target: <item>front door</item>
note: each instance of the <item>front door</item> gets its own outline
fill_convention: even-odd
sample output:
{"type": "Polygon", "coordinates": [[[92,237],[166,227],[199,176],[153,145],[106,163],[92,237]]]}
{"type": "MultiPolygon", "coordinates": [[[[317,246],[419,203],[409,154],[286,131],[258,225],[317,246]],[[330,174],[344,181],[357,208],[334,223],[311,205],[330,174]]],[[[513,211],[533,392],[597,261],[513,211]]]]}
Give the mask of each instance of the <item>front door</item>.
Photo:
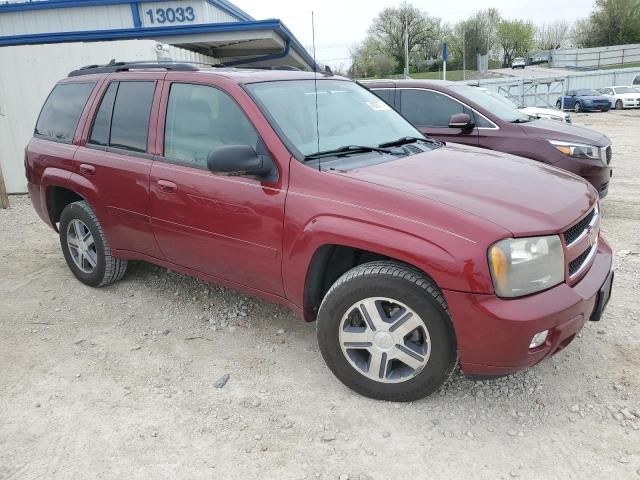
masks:
{"type": "Polygon", "coordinates": [[[282,188],[282,174],[277,182],[269,182],[249,177],[213,175],[207,168],[207,155],[213,150],[228,145],[249,145],[262,153],[267,153],[264,143],[238,103],[225,90],[209,85],[166,81],[158,128],[164,128],[164,143],[151,171],[150,182],[152,221],[158,243],[167,260],[181,266],[245,286],[278,295],[282,295],[281,261],[285,192],[282,188]]]}
{"type": "Polygon", "coordinates": [[[451,116],[458,113],[467,113],[473,120],[474,114],[471,109],[454,98],[433,90],[413,88],[398,88],[396,96],[396,109],[422,132],[427,135],[442,141],[448,141],[475,146],[478,146],[478,133],[477,128],[468,129],[450,128],[449,123],[451,116]]]}

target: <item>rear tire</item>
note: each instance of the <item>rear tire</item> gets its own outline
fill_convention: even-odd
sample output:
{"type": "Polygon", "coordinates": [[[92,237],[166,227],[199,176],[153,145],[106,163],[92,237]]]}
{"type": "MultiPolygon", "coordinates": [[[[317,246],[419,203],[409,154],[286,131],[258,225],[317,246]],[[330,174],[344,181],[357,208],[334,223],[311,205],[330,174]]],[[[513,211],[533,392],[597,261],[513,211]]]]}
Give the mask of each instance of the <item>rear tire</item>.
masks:
{"type": "Polygon", "coordinates": [[[580,102],[576,102],[574,105],[574,111],[575,113],[579,113],[581,110],[581,106],[580,102]]]}
{"type": "Polygon", "coordinates": [[[557,101],[556,103],[556,107],[558,110],[562,110],[562,105],[561,101],[557,101]]]}
{"type": "Polygon", "coordinates": [[[358,266],[350,270],[337,280],[327,293],[320,307],[317,322],[317,336],[322,355],[327,365],[340,381],[353,390],[370,398],[392,401],[412,401],[433,394],[449,379],[457,362],[456,340],[445,299],[436,286],[419,271],[411,267],[393,261],[377,261],[358,266]]]}
{"type": "Polygon", "coordinates": [[[87,285],[95,287],[101,287],[120,280],[126,272],[128,261],[119,259],[113,257],[108,242],[96,215],[86,201],[79,201],[67,205],[61,214],[59,228],[61,245],[65,259],[69,268],[79,281],[87,285]]]}

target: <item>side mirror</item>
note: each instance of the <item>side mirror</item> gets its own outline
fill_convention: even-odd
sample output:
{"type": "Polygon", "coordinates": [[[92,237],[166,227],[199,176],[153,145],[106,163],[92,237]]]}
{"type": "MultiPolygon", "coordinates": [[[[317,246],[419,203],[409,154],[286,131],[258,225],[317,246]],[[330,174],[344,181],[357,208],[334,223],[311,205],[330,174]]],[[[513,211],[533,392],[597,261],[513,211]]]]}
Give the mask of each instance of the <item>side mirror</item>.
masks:
{"type": "Polygon", "coordinates": [[[466,113],[459,113],[451,116],[449,123],[449,128],[457,128],[465,130],[472,129],[475,127],[475,123],[472,119],[471,116],[466,113]]]}
{"type": "Polygon", "coordinates": [[[264,177],[269,175],[272,171],[272,164],[268,156],[258,155],[255,149],[248,145],[227,145],[219,148],[210,152],[207,158],[207,166],[210,171],[215,174],[222,174],[232,176],[240,176],[242,175],[264,177]]]}

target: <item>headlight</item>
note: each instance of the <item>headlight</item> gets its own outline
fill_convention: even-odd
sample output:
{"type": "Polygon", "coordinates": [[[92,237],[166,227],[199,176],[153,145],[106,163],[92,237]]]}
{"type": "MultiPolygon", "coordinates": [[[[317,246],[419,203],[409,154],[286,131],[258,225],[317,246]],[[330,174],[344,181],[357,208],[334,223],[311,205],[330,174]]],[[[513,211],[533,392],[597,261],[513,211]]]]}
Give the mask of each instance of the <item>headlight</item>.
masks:
{"type": "Polygon", "coordinates": [[[496,294],[500,297],[518,297],[541,291],[552,287],[564,281],[565,266],[563,249],[559,236],[507,239],[497,242],[489,249],[488,256],[489,264],[496,294]]]}
{"type": "Polygon", "coordinates": [[[558,141],[549,141],[554,147],[565,155],[577,158],[604,160],[605,148],[603,148],[591,145],[573,143],[558,141]]]}

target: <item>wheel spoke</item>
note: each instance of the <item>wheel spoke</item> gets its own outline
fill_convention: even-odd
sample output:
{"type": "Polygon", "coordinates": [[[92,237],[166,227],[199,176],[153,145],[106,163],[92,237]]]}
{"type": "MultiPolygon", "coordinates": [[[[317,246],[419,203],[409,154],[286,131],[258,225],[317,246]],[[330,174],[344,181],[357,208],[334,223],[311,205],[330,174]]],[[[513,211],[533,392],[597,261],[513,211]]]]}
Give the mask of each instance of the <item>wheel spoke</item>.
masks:
{"type": "Polygon", "coordinates": [[[377,380],[384,378],[386,370],[387,362],[387,354],[378,351],[372,348],[370,351],[371,356],[370,360],[369,367],[367,374],[370,378],[377,380]]]}
{"type": "Polygon", "coordinates": [[[83,237],[82,241],[86,243],[87,248],[91,246],[94,242],[92,235],[90,231],[87,231],[87,234],[83,237]]]}
{"type": "Polygon", "coordinates": [[[367,331],[357,332],[359,331],[344,331],[344,329],[341,333],[341,340],[343,345],[348,348],[363,348],[371,346],[370,336],[367,331]]]}
{"type": "Polygon", "coordinates": [[[383,313],[381,310],[380,304],[374,299],[370,298],[363,301],[359,304],[359,308],[369,327],[372,331],[380,330],[385,328],[385,323],[383,319],[383,313]]]}
{"type": "Polygon", "coordinates": [[[67,236],[67,242],[69,246],[75,249],[77,249],[79,248],[79,244],[76,238],[70,237],[72,236],[67,236]]]}
{"type": "Polygon", "coordinates": [[[393,358],[400,361],[415,370],[421,367],[424,363],[424,357],[414,352],[406,347],[402,345],[396,345],[396,349],[393,355],[393,358]]]}
{"type": "Polygon", "coordinates": [[[96,261],[92,256],[90,251],[88,251],[84,256],[87,261],[91,267],[91,268],[95,268],[97,262],[96,261]]]}
{"type": "Polygon", "coordinates": [[[397,321],[390,327],[389,331],[394,333],[395,338],[403,338],[409,333],[417,328],[423,326],[422,320],[411,312],[408,312],[397,321]]]}
{"type": "Polygon", "coordinates": [[[83,236],[80,231],[79,221],[73,221],[73,228],[76,239],[80,240],[83,236]]]}

